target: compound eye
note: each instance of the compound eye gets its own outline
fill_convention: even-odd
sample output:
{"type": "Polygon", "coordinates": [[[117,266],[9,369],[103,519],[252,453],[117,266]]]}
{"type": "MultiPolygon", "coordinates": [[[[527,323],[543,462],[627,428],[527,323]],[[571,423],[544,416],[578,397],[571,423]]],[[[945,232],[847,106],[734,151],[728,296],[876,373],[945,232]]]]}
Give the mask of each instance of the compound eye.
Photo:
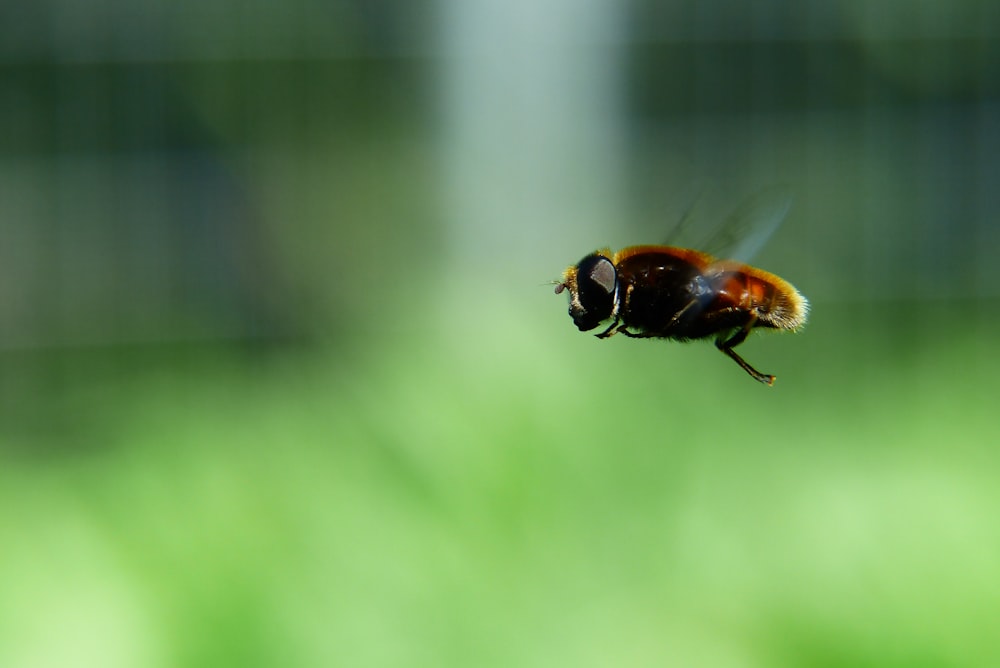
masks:
{"type": "Polygon", "coordinates": [[[586,331],[595,327],[601,322],[610,318],[613,313],[617,291],[617,272],[612,262],[605,256],[594,254],[583,259],[577,266],[578,303],[571,304],[570,313],[580,331],[586,331]]]}
{"type": "Polygon", "coordinates": [[[580,265],[579,273],[584,275],[587,281],[591,282],[594,286],[609,295],[613,294],[616,288],[617,282],[617,276],[615,268],[611,261],[606,257],[598,255],[599,256],[590,256],[583,261],[580,265]]]}

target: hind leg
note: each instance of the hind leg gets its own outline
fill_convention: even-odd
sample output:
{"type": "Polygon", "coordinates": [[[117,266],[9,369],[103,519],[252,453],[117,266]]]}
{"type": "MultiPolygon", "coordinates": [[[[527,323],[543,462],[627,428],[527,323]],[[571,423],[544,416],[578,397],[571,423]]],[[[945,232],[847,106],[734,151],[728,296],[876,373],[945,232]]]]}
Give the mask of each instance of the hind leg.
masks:
{"type": "Polygon", "coordinates": [[[757,370],[742,358],[733,348],[743,342],[746,338],[756,322],[756,317],[754,317],[727,339],[723,336],[718,337],[715,342],[716,347],[732,359],[752,377],[757,380],[770,386],[774,383],[776,376],[769,374],[765,374],[757,370]]]}

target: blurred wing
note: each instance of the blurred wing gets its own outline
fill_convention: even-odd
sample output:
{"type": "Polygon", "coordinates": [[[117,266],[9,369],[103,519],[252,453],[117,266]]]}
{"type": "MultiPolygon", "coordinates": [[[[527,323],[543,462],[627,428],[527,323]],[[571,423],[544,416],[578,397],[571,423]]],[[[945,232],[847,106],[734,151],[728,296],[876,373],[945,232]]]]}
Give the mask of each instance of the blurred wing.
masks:
{"type": "Polygon", "coordinates": [[[730,259],[746,262],[752,259],[785,219],[793,200],[792,190],[786,186],[780,185],[767,188],[747,199],[715,229],[705,241],[702,250],[722,259],[730,259]]]}
{"type": "Polygon", "coordinates": [[[702,188],[683,209],[680,219],[675,222],[663,241],[664,245],[697,249],[702,248],[707,237],[704,224],[699,220],[705,215],[699,211],[699,205],[705,197],[705,190],[702,188]]]}

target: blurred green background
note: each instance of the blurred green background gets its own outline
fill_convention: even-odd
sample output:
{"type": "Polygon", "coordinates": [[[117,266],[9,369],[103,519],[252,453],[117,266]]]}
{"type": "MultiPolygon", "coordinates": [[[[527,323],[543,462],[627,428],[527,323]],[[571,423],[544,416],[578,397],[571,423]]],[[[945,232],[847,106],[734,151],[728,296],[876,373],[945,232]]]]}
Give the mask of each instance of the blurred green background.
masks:
{"type": "Polygon", "coordinates": [[[1000,613],[1000,421],[997,410],[1000,226],[1000,9],[987,2],[612,2],[608,0],[410,3],[394,0],[48,2],[0,4],[0,666],[983,666],[1000,664],[995,632],[1000,613]],[[813,303],[812,321],[802,334],[754,337],[740,350],[752,364],[779,377],[773,389],[755,383],[710,345],[596,339],[576,331],[548,281],[596,247],[658,242],[697,200],[698,224],[723,217],[749,195],[777,182],[793,188],[796,204],[754,262],[792,281],[813,303]]]}

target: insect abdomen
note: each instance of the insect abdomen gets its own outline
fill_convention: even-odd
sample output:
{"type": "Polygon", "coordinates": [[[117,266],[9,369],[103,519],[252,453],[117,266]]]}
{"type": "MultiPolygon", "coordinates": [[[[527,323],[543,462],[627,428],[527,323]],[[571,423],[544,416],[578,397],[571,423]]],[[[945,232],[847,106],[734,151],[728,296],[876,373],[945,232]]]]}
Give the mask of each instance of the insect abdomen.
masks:
{"type": "Polygon", "coordinates": [[[808,310],[808,303],[795,288],[782,279],[770,273],[750,266],[743,265],[738,268],[721,266],[715,273],[716,277],[713,281],[717,292],[717,300],[728,302],[728,306],[746,311],[757,318],[756,326],[787,330],[794,330],[805,324],[808,310]]]}

